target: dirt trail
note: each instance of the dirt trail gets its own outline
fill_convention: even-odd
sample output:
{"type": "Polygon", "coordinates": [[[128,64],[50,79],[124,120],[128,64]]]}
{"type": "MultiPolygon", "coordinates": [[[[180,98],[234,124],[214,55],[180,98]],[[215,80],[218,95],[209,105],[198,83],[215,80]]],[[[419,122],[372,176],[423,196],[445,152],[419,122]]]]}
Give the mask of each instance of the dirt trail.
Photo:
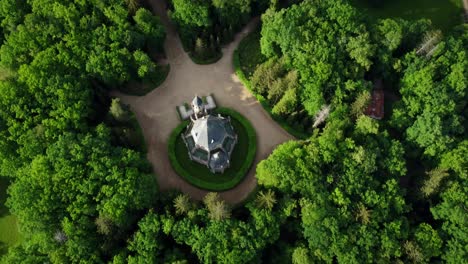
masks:
{"type": "Polygon", "coordinates": [[[153,165],[158,181],[161,190],[178,189],[188,194],[195,199],[201,199],[207,192],[189,184],[174,172],[169,161],[167,149],[167,142],[171,132],[180,122],[176,110],[176,106],[191,100],[195,94],[202,95],[213,94],[218,105],[235,109],[250,120],[256,130],[258,140],[257,152],[253,166],[244,180],[238,186],[233,189],[220,193],[221,197],[231,204],[237,203],[245,199],[256,186],[255,170],[258,162],[268,156],[277,145],[293,138],[276,123],[262,107],[252,94],[241,84],[234,72],[232,63],[233,53],[242,38],[255,29],[259,18],[253,20],[239,33],[235,36],[235,40],[223,49],[223,56],[217,63],[209,65],[195,65],[184,51],[174,26],[168,18],[165,9],[165,1],[157,0],[151,0],[150,3],[154,12],[159,15],[167,31],[167,37],[165,41],[165,49],[171,69],[166,81],[159,87],[143,97],[130,96],[117,93],[113,93],[130,106],[135,113],[143,131],[148,147],[148,159],[153,165]]]}

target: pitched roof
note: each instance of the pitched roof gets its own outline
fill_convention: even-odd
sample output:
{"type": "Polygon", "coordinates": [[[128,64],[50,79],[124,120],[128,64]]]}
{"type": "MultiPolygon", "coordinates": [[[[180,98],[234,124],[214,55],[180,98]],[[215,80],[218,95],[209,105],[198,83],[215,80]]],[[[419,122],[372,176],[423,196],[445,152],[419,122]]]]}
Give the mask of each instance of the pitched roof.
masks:
{"type": "Polygon", "coordinates": [[[196,106],[201,107],[203,105],[203,101],[199,96],[195,96],[193,100],[192,101],[192,106],[196,106]]]}
{"type": "Polygon", "coordinates": [[[208,151],[214,150],[216,148],[221,146],[226,136],[235,137],[234,133],[229,124],[229,120],[219,116],[207,115],[193,121],[193,125],[190,131],[190,133],[195,143],[195,145],[208,151]]]}

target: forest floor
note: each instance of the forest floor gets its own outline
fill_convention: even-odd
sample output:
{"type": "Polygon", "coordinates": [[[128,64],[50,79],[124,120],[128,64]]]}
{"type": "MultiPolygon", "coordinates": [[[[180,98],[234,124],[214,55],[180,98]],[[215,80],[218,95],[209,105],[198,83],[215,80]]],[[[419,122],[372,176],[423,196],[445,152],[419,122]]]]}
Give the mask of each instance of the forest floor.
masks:
{"type": "Polygon", "coordinates": [[[148,145],[147,159],[152,163],[161,190],[177,189],[188,194],[195,199],[202,199],[207,192],[191,185],[175,173],[170,164],[168,156],[167,142],[172,131],[180,122],[175,106],[191,101],[196,94],[201,96],[213,94],[218,106],[232,108],[244,116],[251,122],[257,133],[257,153],[252,167],[243,181],[233,189],[219,193],[221,197],[229,203],[234,204],[243,201],[255,189],[257,184],[255,176],[256,164],[268,156],[277,145],[294,138],[281,128],[269,115],[255,98],[242,84],[235,74],[232,61],[234,51],[242,38],[255,29],[259,19],[255,18],[239,33],[235,37],[234,41],[222,49],[223,56],[218,62],[208,65],[196,65],[183,50],[182,45],[175,28],[167,16],[164,1],[156,0],[151,0],[150,3],[153,10],[161,19],[167,31],[165,46],[167,61],[171,66],[170,74],[161,86],[142,97],[125,95],[117,92],[112,93],[121,98],[124,103],[128,104],[135,113],[142,128],[145,139],[148,145]]]}

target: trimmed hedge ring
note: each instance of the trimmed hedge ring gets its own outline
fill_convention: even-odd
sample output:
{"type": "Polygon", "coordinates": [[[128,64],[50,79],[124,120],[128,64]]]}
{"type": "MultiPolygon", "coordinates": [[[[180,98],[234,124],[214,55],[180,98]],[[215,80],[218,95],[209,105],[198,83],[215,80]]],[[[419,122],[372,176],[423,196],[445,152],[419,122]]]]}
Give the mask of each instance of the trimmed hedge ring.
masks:
{"type": "MultiPolygon", "coordinates": [[[[255,130],[249,121],[239,113],[229,108],[218,108],[214,110],[214,112],[230,117],[242,125],[247,135],[247,149],[246,153],[242,153],[244,160],[239,168],[235,168],[236,170],[232,177],[223,182],[213,182],[197,177],[196,173],[188,170],[180,163],[177,155],[184,155],[181,153],[177,153],[176,148],[176,144],[181,134],[186,128],[190,121],[184,121],[175,128],[172,132],[169,139],[168,146],[169,159],[172,166],[176,173],[189,183],[199,188],[211,191],[223,191],[231,189],[238,185],[244,178],[250,169],[255,158],[257,146],[257,140],[255,130]]],[[[236,144],[234,151],[236,151],[237,146],[236,144]]],[[[215,174],[219,176],[224,174],[215,174]]]]}

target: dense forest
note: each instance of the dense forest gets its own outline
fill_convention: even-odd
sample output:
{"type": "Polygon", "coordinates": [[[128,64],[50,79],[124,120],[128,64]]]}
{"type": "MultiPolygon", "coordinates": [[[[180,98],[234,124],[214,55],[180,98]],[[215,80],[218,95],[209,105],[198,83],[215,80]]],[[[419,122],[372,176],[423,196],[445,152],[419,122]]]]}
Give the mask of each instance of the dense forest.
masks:
{"type": "Polygon", "coordinates": [[[171,0],[167,13],[175,23],[184,47],[195,61],[206,62],[222,55],[221,48],[254,16],[261,15],[259,51],[262,58],[248,76],[252,91],[265,97],[274,114],[293,121],[300,114],[310,138],[283,143],[256,167],[257,189],[243,204],[229,205],[215,193],[208,193],[201,202],[179,192],[159,192],[134,116],[118,99],[112,99],[108,93],[130,81],[152,79],[160,67],[150,55],[154,52],[163,54],[165,31],[160,19],[151,12],[146,2],[115,0],[1,0],[0,5],[0,67],[3,73],[0,83],[0,176],[9,179],[7,207],[18,219],[22,241],[0,257],[3,263],[333,263],[464,263],[468,258],[468,155],[467,125],[468,27],[463,23],[444,33],[426,20],[409,21],[398,18],[373,19],[344,0],[269,1],[265,0],[171,0]],[[385,119],[375,121],[364,112],[370,100],[374,81],[383,80],[386,98],[385,119]]]}

